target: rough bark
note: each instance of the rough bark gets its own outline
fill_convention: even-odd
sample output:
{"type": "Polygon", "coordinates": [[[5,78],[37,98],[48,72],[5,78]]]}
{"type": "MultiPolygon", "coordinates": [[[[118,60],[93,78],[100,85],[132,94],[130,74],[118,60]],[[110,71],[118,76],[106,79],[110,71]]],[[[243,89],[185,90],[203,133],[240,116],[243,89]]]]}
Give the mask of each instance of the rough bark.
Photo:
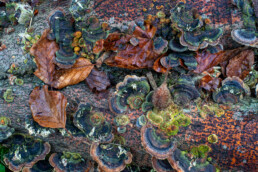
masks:
{"type": "MultiPolygon", "coordinates": [[[[213,150],[208,156],[212,156],[215,162],[224,169],[234,169],[248,171],[254,171],[257,154],[255,151],[255,133],[257,133],[257,119],[254,115],[257,111],[257,104],[248,102],[238,106],[232,110],[218,118],[212,114],[205,119],[201,118],[196,111],[189,111],[188,116],[192,118],[192,123],[189,127],[180,129],[179,134],[174,138],[178,140],[178,145],[181,149],[188,150],[192,145],[205,144],[209,144],[213,150]],[[215,132],[219,137],[219,143],[211,145],[207,141],[207,137],[215,132]]],[[[25,26],[15,26],[16,31],[10,35],[2,35],[0,40],[7,45],[6,49],[0,53],[0,79],[9,73],[7,71],[13,62],[20,68],[13,73],[25,81],[24,86],[10,85],[7,79],[0,80],[0,115],[9,117],[12,121],[11,125],[17,132],[28,133],[25,127],[25,115],[31,115],[29,104],[29,95],[35,86],[44,85],[39,79],[32,75],[24,75],[34,71],[36,65],[32,62],[32,58],[24,55],[20,45],[16,44],[17,34],[25,32],[25,26]],[[8,87],[13,90],[15,97],[12,103],[5,102],[3,98],[3,93],[8,87]],[[28,64],[23,63],[24,59],[28,59],[28,64]]],[[[112,17],[115,17],[115,21],[119,23],[126,21],[132,20],[140,16],[146,15],[150,13],[155,15],[157,11],[156,6],[164,5],[165,10],[169,15],[169,9],[177,2],[171,1],[161,0],[154,3],[155,7],[145,13],[141,8],[145,7],[149,9],[149,5],[154,0],[135,0],[135,2],[130,0],[111,0],[96,0],[94,4],[94,9],[99,16],[110,22],[112,17]],[[121,1],[125,6],[120,7],[121,1]],[[109,9],[109,12],[104,11],[109,9]]],[[[234,27],[240,27],[239,16],[235,16],[230,8],[230,4],[228,0],[213,0],[207,1],[199,0],[197,1],[187,1],[203,13],[211,15],[211,19],[216,26],[223,26],[226,33],[221,41],[226,47],[230,48],[240,46],[230,39],[230,30],[234,27]]],[[[105,93],[97,95],[92,93],[84,82],[76,85],[67,87],[60,91],[68,98],[68,102],[75,100],[81,103],[89,103],[96,107],[101,108],[107,117],[107,120],[113,124],[114,115],[109,110],[107,100],[110,92],[114,91],[112,87],[105,93]]],[[[135,126],[135,120],[144,113],[140,111],[133,111],[129,114],[131,122],[126,133],[120,135],[124,137],[126,141],[125,146],[129,147],[133,155],[133,162],[140,166],[151,166],[151,156],[146,153],[141,145],[140,136],[140,131],[135,126]]],[[[90,158],[89,151],[89,145],[69,137],[64,137],[58,132],[55,134],[42,139],[50,143],[52,147],[51,152],[61,152],[65,151],[81,153],[84,158],[90,158]]],[[[70,4],[68,0],[58,2],[46,1],[39,6],[39,14],[35,17],[32,25],[35,29],[35,33],[38,34],[48,27],[46,17],[51,10],[58,6],[66,7],[70,4]]],[[[108,68],[104,71],[109,71],[115,75],[120,75],[124,70],[115,70],[108,68]]],[[[113,132],[117,134],[114,124],[113,132]]],[[[120,76],[121,82],[124,76],[120,76]]],[[[196,107],[191,108],[196,110],[196,107]]],[[[126,72],[129,73],[134,71],[126,72]]]]}
{"type": "MultiPolygon", "coordinates": [[[[178,143],[178,147],[185,150],[189,150],[192,145],[208,144],[212,147],[213,151],[209,155],[224,169],[235,169],[254,170],[255,166],[255,145],[254,141],[257,130],[257,118],[254,116],[257,111],[257,99],[256,102],[244,100],[245,104],[240,104],[236,106],[231,110],[227,110],[220,119],[213,114],[209,115],[204,119],[199,116],[195,106],[192,106],[187,114],[192,120],[191,126],[184,128],[180,128],[180,132],[175,138],[178,143]],[[217,134],[219,138],[219,142],[216,144],[210,144],[207,141],[207,137],[211,134],[217,134]],[[239,152],[240,146],[243,152],[239,152]]],[[[81,83],[76,85],[67,87],[61,90],[60,90],[68,99],[68,103],[72,104],[72,100],[80,103],[88,103],[104,112],[107,120],[113,124],[113,133],[120,136],[124,137],[126,141],[125,146],[129,147],[133,155],[133,162],[140,166],[151,166],[150,160],[151,156],[146,153],[141,145],[140,136],[140,131],[135,125],[136,119],[144,113],[141,111],[132,111],[127,114],[130,118],[130,123],[125,134],[120,134],[116,132],[116,127],[114,124],[114,119],[115,115],[110,112],[108,106],[107,99],[109,96],[109,92],[115,91],[111,88],[105,93],[99,95],[92,93],[86,84],[81,83]]],[[[28,100],[29,102],[29,95],[35,86],[42,85],[44,84],[36,78],[31,76],[24,79],[25,82],[23,86],[10,86],[8,80],[0,80],[0,92],[2,96],[7,87],[13,90],[15,97],[12,103],[6,103],[1,95],[0,103],[0,111],[2,116],[8,116],[11,120],[11,127],[15,128],[16,132],[29,133],[25,128],[25,115],[31,115],[28,100]]],[[[40,138],[50,143],[52,147],[51,152],[62,152],[64,151],[75,152],[81,153],[84,158],[90,158],[89,151],[89,145],[69,137],[63,137],[57,130],[56,133],[46,138],[40,138]]],[[[69,112],[69,104],[67,109],[69,112]]]]}

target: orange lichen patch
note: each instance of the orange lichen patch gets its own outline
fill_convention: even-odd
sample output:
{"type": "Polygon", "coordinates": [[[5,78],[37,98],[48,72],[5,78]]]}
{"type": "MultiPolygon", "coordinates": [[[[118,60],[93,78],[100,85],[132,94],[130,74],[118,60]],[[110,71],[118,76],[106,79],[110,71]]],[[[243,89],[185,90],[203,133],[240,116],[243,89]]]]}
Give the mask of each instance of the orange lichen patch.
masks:
{"type": "Polygon", "coordinates": [[[154,6],[154,4],[152,2],[150,5],[150,8],[153,8],[154,6]]]}
{"type": "MultiPolygon", "coordinates": [[[[201,144],[205,144],[209,145],[212,149],[212,153],[209,155],[224,169],[235,169],[233,168],[242,169],[246,169],[243,171],[251,171],[255,170],[255,165],[257,162],[257,149],[257,141],[255,141],[256,135],[258,129],[257,122],[253,119],[249,119],[245,118],[242,120],[237,120],[233,118],[234,113],[241,113],[235,109],[230,111],[226,111],[224,115],[220,117],[216,117],[216,115],[209,115],[204,119],[194,115],[190,115],[192,116],[190,129],[186,131],[185,139],[188,144],[194,140],[195,141],[195,145],[201,144]],[[218,142],[215,144],[211,144],[207,141],[207,137],[211,134],[214,134],[218,136],[218,142]]],[[[249,114],[248,116],[253,115],[249,114]]]]}
{"type": "Polygon", "coordinates": [[[156,6],[156,9],[159,10],[165,7],[162,5],[158,6],[156,6]]]}
{"type": "Polygon", "coordinates": [[[145,12],[148,10],[145,8],[141,9],[145,12]]]}
{"type": "MultiPolygon", "coordinates": [[[[175,6],[178,1],[173,1],[161,0],[157,1],[149,0],[133,0],[135,1],[127,0],[95,0],[93,8],[99,17],[107,21],[113,17],[119,22],[127,20],[128,21],[137,19],[138,17],[146,15],[142,7],[149,8],[151,3],[155,6],[164,6],[163,11],[168,13],[171,7],[175,6]]],[[[236,14],[229,8],[232,6],[230,1],[226,0],[208,0],[210,1],[202,0],[198,0],[194,1],[190,0],[183,0],[183,2],[189,4],[189,8],[197,10],[199,14],[205,14],[211,19],[213,24],[218,25],[222,25],[220,24],[227,25],[238,24],[241,19],[240,14],[236,14]]],[[[151,8],[153,9],[149,11],[150,14],[154,15],[159,11],[155,8],[151,8]]]]}

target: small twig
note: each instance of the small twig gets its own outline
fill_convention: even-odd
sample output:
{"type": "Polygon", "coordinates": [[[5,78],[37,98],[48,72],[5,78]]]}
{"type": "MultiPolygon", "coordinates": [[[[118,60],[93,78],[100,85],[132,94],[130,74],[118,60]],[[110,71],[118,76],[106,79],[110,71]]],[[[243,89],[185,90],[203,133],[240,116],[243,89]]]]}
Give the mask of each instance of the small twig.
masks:
{"type": "MultiPolygon", "coordinates": [[[[34,15],[33,16],[32,14],[31,20],[30,18],[29,29],[31,26],[32,22],[34,15]]],[[[33,8],[32,12],[33,10],[33,15],[34,14],[34,8],[33,8]]]]}
{"type": "Polygon", "coordinates": [[[149,81],[153,89],[156,90],[157,89],[157,85],[151,72],[149,72],[146,74],[149,81]]]}

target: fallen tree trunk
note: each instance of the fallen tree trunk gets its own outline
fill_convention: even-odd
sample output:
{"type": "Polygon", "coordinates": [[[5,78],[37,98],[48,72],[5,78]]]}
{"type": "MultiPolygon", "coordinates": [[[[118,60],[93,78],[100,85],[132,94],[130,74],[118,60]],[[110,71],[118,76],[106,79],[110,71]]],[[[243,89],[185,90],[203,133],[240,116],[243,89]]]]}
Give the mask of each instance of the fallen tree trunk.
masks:
{"type": "MultiPolygon", "coordinates": [[[[191,146],[203,144],[208,144],[212,149],[211,153],[209,154],[220,167],[224,169],[239,169],[251,171],[255,168],[256,157],[255,144],[255,135],[257,132],[257,118],[254,113],[257,113],[257,100],[255,104],[250,102],[246,104],[240,104],[229,110],[225,110],[226,113],[219,117],[217,117],[213,114],[208,115],[204,119],[200,117],[195,105],[190,108],[190,112],[186,114],[191,118],[192,122],[190,126],[180,128],[180,132],[175,137],[178,143],[178,147],[184,150],[189,150],[191,146]],[[220,140],[215,144],[211,144],[207,141],[207,137],[211,134],[216,134],[220,140]]],[[[60,90],[68,99],[69,104],[66,111],[71,112],[74,107],[71,107],[72,103],[77,101],[79,103],[89,103],[94,107],[102,109],[107,120],[112,124],[115,135],[120,136],[125,139],[125,146],[130,148],[133,155],[133,162],[139,166],[151,166],[151,156],[145,152],[141,144],[140,131],[136,126],[136,119],[144,113],[140,110],[127,113],[130,118],[130,122],[127,126],[127,131],[123,134],[116,133],[116,127],[114,124],[114,115],[109,110],[107,99],[109,96],[109,92],[115,91],[112,88],[108,91],[98,95],[91,92],[86,84],[81,83],[76,85],[67,87],[61,90],[60,90]]],[[[8,80],[0,80],[1,89],[0,87],[1,96],[7,88],[12,88],[15,97],[13,103],[8,103],[1,97],[0,102],[0,111],[2,116],[10,117],[11,121],[11,127],[15,128],[16,132],[21,133],[29,133],[25,128],[25,115],[31,115],[28,100],[29,102],[29,96],[34,87],[43,84],[40,80],[35,77],[24,78],[24,85],[22,86],[10,85],[8,80]]],[[[52,147],[51,152],[61,152],[66,151],[79,153],[85,158],[90,159],[89,150],[89,145],[79,141],[70,137],[64,137],[58,131],[46,138],[40,137],[41,139],[50,143],[52,147]]]]}

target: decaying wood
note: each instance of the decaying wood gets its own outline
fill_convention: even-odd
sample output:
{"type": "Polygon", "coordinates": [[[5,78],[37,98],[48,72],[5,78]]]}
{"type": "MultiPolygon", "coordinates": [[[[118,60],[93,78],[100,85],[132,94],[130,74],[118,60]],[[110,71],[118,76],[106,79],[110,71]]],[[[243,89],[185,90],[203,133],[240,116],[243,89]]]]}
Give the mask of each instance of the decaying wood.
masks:
{"type": "MultiPolygon", "coordinates": [[[[249,112],[251,108],[244,112],[236,109],[230,114],[246,114],[243,120],[235,119],[236,117],[228,116],[229,113],[225,113],[225,115],[219,118],[213,114],[205,119],[198,117],[198,113],[195,112],[187,114],[192,118],[192,122],[190,126],[185,128],[180,128],[180,133],[174,138],[178,140],[178,147],[188,150],[192,145],[209,144],[213,150],[209,155],[220,165],[224,168],[251,170],[255,167],[255,159],[253,159],[255,152],[255,143],[251,140],[254,140],[257,129],[255,125],[258,121],[254,117],[254,112],[249,112]],[[219,143],[210,145],[207,141],[208,135],[216,133],[219,137],[219,143]],[[237,150],[240,145],[246,152],[242,154],[238,154],[237,150]],[[224,150],[223,146],[228,148],[224,150]],[[246,161],[248,163],[243,163],[242,161],[246,161]],[[224,156],[224,160],[220,158],[224,156]],[[234,137],[238,135],[240,137],[234,137]]],[[[120,134],[116,132],[116,127],[114,124],[114,117],[116,116],[109,111],[107,99],[108,97],[108,92],[113,92],[114,88],[110,88],[105,94],[93,94],[85,83],[81,83],[76,85],[70,86],[60,90],[68,99],[68,103],[67,110],[73,101],[81,103],[88,103],[104,112],[106,119],[113,124],[113,133],[116,135],[121,136],[126,139],[125,146],[129,147],[133,155],[133,163],[134,163],[140,166],[151,166],[151,156],[145,152],[142,146],[141,147],[140,131],[136,126],[136,119],[144,113],[139,110],[131,112],[127,114],[130,118],[130,124],[128,124],[126,133],[120,134]]],[[[0,99],[0,111],[2,116],[8,116],[11,120],[11,127],[15,128],[16,132],[29,133],[25,128],[25,115],[32,115],[29,106],[29,96],[34,87],[43,84],[40,80],[35,77],[24,79],[25,83],[23,86],[10,86],[8,80],[1,80],[0,83],[1,87],[0,92],[2,96],[7,87],[13,90],[15,97],[13,103],[6,103],[2,97],[0,99]]],[[[90,158],[89,149],[89,145],[72,138],[62,136],[57,130],[56,134],[53,134],[46,138],[38,137],[50,143],[52,148],[51,152],[64,152],[62,151],[76,152],[80,153],[85,158],[90,158]]],[[[193,107],[190,109],[194,109],[197,107],[193,107]]]]}

